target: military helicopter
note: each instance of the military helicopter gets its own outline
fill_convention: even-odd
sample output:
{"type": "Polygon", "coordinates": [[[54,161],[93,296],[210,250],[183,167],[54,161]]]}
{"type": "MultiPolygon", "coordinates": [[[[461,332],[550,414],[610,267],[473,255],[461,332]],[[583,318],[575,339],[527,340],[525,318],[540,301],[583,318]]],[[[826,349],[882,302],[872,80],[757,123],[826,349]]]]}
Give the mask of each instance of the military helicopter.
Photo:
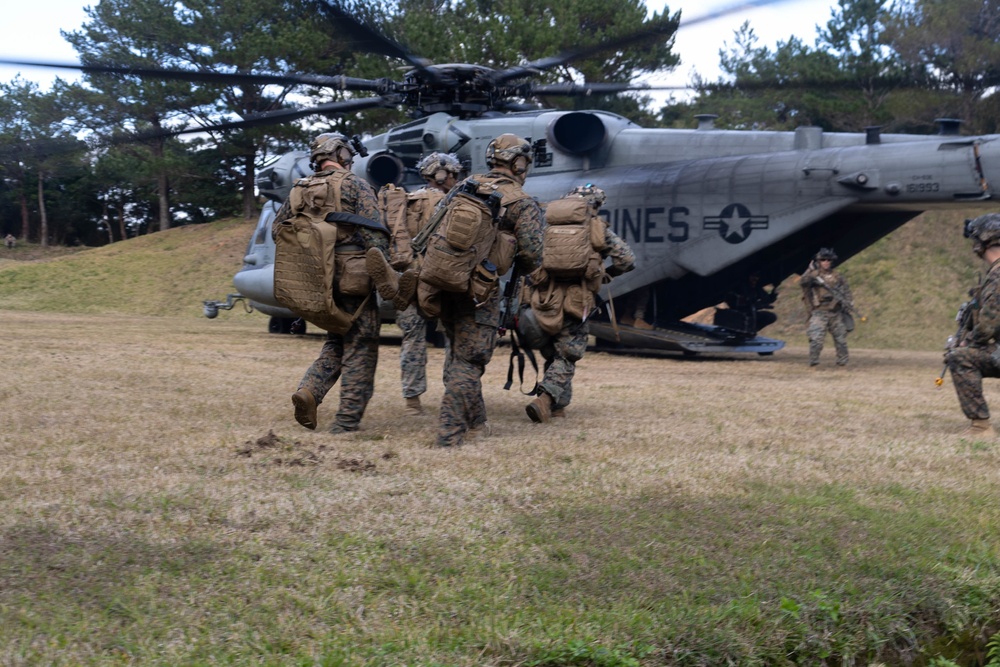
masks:
{"type": "MultiPolygon", "coordinates": [[[[379,106],[405,106],[416,119],[364,141],[366,150],[355,159],[353,170],[377,188],[391,182],[411,189],[423,185],[414,167],[419,158],[434,151],[455,153],[470,173],[486,172],[485,148],[494,137],[509,131],[532,141],[535,156],[524,189],[542,202],[554,200],[581,183],[594,183],[608,194],[602,215],[637,254],[637,269],[615,280],[601,296],[612,304],[639,292],[648,294],[647,318],[653,330],[612,324],[608,307],[591,325],[592,334],[609,344],[683,352],[748,352],[768,355],[781,348],[784,342],[757,335],[755,327],[687,324],[680,319],[721,302],[728,290],[756,272],[762,284],[777,284],[792,274],[802,272],[819,246],[832,246],[846,260],[926,210],[981,205],[992,200],[991,178],[1000,179],[1000,135],[959,136],[957,120],[940,119],[938,136],[883,134],[875,127],[864,133],[828,133],[817,127],[801,127],[791,132],[718,130],[711,116],[700,116],[697,130],[647,129],[608,111],[525,110],[518,101],[538,95],[608,94],[633,89],[625,84],[533,85],[519,81],[573,58],[615,45],[604,44],[501,71],[474,64],[433,65],[334,7],[319,3],[332,19],[362,34],[384,54],[399,57],[412,66],[399,81],[309,76],[308,82],[376,92],[376,97],[357,98],[307,110],[282,110],[221,126],[242,127],[282,122],[316,113],[340,113],[379,106]]],[[[211,318],[242,299],[271,317],[271,331],[287,331],[296,316],[280,307],[273,297],[273,247],[269,224],[295,179],[309,175],[308,155],[290,152],[259,173],[256,185],[267,200],[234,283],[238,291],[223,301],[204,301],[205,315],[211,318]]],[[[664,34],[678,26],[668,21],[655,28],[664,34]]]]}

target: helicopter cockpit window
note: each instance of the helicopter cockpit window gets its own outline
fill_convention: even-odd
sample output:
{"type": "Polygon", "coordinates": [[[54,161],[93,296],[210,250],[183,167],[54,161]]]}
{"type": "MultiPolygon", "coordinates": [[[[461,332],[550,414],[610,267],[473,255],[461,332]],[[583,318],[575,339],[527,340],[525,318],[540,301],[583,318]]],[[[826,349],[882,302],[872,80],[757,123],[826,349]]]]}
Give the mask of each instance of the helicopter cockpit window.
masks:
{"type": "Polygon", "coordinates": [[[254,245],[262,245],[267,243],[268,236],[270,232],[275,213],[272,205],[269,201],[264,208],[259,219],[257,229],[254,236],[254,245]]]}

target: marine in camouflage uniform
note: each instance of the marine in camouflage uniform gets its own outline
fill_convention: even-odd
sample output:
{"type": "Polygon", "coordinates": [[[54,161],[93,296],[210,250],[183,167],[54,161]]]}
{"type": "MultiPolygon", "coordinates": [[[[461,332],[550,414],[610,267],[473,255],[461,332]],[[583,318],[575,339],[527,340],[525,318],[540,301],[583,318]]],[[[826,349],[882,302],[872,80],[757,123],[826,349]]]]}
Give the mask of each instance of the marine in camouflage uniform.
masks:
{"type": "MultiPolygon", "coordinates": [[[[358,314],[351,328],[344,334],[329,333],[318,357],[306,372],[292,398],[296,420],[306,428],[315,429],[317,425],[317,408],[337,381],[341,381],[340,403],[330,433],[356,432],[373,391],[378,354],[380,323],[377,300],[372,293],[367,297],[339,295],[335,288],[334,299],[338,307],[346,312],[358,314]]],[[[345,136],[336,133],[319,135],[312,143],[311,164],[319,177],[349,169],[355,153],[345,136]]],[[[375,194],[370,185],[349,172],[341,183],[341,212],[356,214],[372,220],[375,226],[380,226],[380,217],[375,194]]],[[[337,248],[364,250],[376,248],[388,253],[388,234],[375,228],[338,222],[337,248]]],[[[275,225],[292,215],[287,200],[275,217],[275,225]]]]}
{"type": "MultiPolygon", "coordinates": [[[[467,433],[477,434],[489,431],[481,380],[495,347],[500,317],[500,294],[495,291],[492,296],[477,306],[470,297],[464,294],[442,292],[440,319],[449,342],[444,374],[444,394],[441,405],[436,445],[441,446],[455,446],[461,444],[467,433]]],[[[514,233],[517,244],[515,261],[523,275],[532,272],[541,262],[543,214],[537,203],[528,196],[504,206],[504,212],[499,222],[499,228],[514,233]]],[[[493,140],[487,148],[486,161],[490,168],[488,174],[471,176],[473,180],[502,179],[509,183],[509,189],[523,196],[522,186],[531,162],[531,146],[525,139],[505,133],[493,140]]]]}
{"type": "Polygon", "coordinates": [[[810,312],[806,331],[809,342],[809,365],[813,367],[818,365],[826,334],[828,330],[834,341],[836,352],[836,365],[845,366],[849,360],[847,341],[848,330],[845,321],[846,312],[853,309],[853,299],[848,283],[844,277],[831,269],[837,257],[832,249],[823,248],[816,255],[808,270],[800,277],[800,285],[803,290],[803,298],[810,312]]]}
{"type": "MultiPolygon", "coordinates": [[[[397,313],[396,322],[402,332],[400,355],[402,394],[406,403],[406,416],[417,416],[424,413],[419,397],[427,391],[426,367],[427,363],[427,337],[428,319],[421,315],[415,302],[411,302],[402,310],[397,313]]],[[[432,153],[418,163],[417,168],[427,183],[426,187],[408,195],[406,224],[415,223],[412,227],[404,231],[410,240],[426,225],[434,208],[454,186],[462,170],[461,164],[454,154],[432,153]]],[[[414,266],[416,259],[409,244],[405,243],[409,256],[408,260],[398,259],[393,252],[393,268],[403,271],[414,266]]]]}
{"type": "Polygon", "coordinates": [[[966,227],[966,236],[973,239],[974,251],[990,265],[987,274],[980,286],[971,292],[972,299],[967,306],[967,317],[963,319],[963,326],[952,347],[946,352],[945,360],[951,373],[961,409],[971,423],[962,435],[973,437],[996,437],[990,422],[990,412],[983,395],[982,383],[983,377],[1000,377],[1000,355],[997,350],[1000,339],[1000,214],[988,214],[969,221],[966,227]]]}
{"type": "MultiPolygon", "coordinates": [[[[539,396],[526,407],[527,414],[534,422],[547,422],[550,417],[564,417],[566,408],[572,400],[572,383],[576,364],[583,356],[586,349],[589,333],[589,323],[568,313],[564,313],[563,325],[558,334],[548,337],[547,342],[538,349],[545,359],[543,378],[536,390],[539,396]]],[[[611,264],[605,271],[608,276],[614,277],[635,269],[635,256],[630,247],[606,225],[604,225],[604,244],[599,252],[603,260],[611,257],[611,264]]],[[[568,193],[567,197],[586,198],[597,212],[606,200],[604,191],[592,185],[576,187],[568,193]]]]}

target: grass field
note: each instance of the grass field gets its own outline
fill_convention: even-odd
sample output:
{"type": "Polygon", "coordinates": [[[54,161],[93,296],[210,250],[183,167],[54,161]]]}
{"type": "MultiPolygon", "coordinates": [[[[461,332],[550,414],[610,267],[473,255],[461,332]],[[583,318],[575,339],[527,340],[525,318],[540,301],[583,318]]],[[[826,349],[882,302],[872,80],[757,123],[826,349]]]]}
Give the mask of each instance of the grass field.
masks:
{"type": "MultiPolygon", "coordinates": [[[[214,321],[143,316],[65,315],[5,311],[0,318],[5,367],[0,399],[5,427],[0,435],[0,664],[375,664],[396,665],[919,664],[941,655],[980,665],[1000,601],[998,444],[966,441],[954,435],[964,424],[950,389],[935,389],[938,353],[857,350],[850,370],[807,370],[803,349],[793,347],[769,359],[723,358],[691,362],[592,353],[581,364],[567,422],[536,427],[523,414],[524,397],[503,391],[503,348],[484,379],[494,436],[452,451],[432,449],[435,418],[399,419],[398,347],[382,346],[376,393],[360,433],[340,437],[302,429],[293,421],[289,396],[321,345],[318,337],[269,337],[251,319],[214,321]]],[[[441,351],[431,352],[430,376],[440,377],[441,351]]],[[[427,395],[433,405],[442,391],[436,382],[427,395]]],[[[322,405],[321,427],[336,408],[322,405]]]]}
{"type": "MultiPolygon", "coordinates": [[[[382,345],[375,395],[359,433],[340,436],[304,430],[293,420],[289,396],[322,343],[318,336],[269,336],[262,317],[230,312],[213,321],[196,317],[202,299],[225,295],[231,275],[211,261],[211,254],[241,253],[247,230],[233,223],[195,232],[233,236],[213,251],[201,243],[189,251],[206,255],[172,283],[171,258],[182,254],[179,230],[138,240],[136,254],[149,254],[142,276],[129,274],[112,254],[128,248],[95,249],[47,262],[0,263],[0,342],[4,367],[0,392],[0,664],[5,665],[982,665],[1000,661],[987,644],[1000,629],[1000,443],[969,441],[956,435],[965,424],[950,386],[936,389],[941,337],[951,328],[950,311],[892,331],[881,316],[856,337],[851,366],[808,368],[801,330],[775,357],[718,357],[692,361],[590,353],[580,365],[566,422],[534,426],[524,415],[525,396],[503,391],[507,349],[499,348],[483,382],[494,435],[453,450],[433,449],[435,417],[401,420],[397,346],[382,345]],[[907,341],[895,349],[878,341],[907,341]]],[[[858,285],[872,312],[895,312],[961,298],[961,278],[977,267],[941,262],[945,283],[919,293],[879,276],[879,262],[897,263],[890,275],[910,275],[897,237],[871,249],[873,261],[847,266],[858,285]]],[[[429,375],[440,378],[442,352],[431,350],[429,375]]],[[[336,400],[320,407],[321,428],[331,423],[336,400]]],[[[1000,383],[991,383],[986,398],[1000,406],[1000,383]]],[[[433,381],[425,402],[436,405],[442,386],[433,381]]]]}

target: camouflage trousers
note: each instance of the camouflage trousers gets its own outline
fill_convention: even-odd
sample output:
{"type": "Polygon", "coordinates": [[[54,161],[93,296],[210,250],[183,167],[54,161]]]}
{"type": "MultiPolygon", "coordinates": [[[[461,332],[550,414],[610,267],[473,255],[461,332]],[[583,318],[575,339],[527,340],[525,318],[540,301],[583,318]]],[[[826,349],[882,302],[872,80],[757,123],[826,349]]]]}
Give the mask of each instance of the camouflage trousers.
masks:
{"type": "Polygon", "coordinates": [[[806,331],[809,342],[809,362],[811,366],[819,363],[820,354],[824,346],[825,335],[828,330],[833,338],[836,351],[836,364],[842,366],[848,363],[847,331],[841,312],[814,310],[810,316],[806,331]]]}
{"type": "MultiPolygon", "coordinates": [[[[374,380],[378,357],[379,336],[381,324],[376,299],[372,296],[348,332],[342,335],[329,333],[319,356],[305,373],[299,385],[312,393],[318,405],[339,379],[341,383],[339,408],[334,422],[348,430],[357,429],[374,389],[374,380]]],[[[344,298],[337,303],[352,313],[360,306],[362,299],[344,298]]]]}
{"type": "Polygon", "coordinates": [[[946,359],[961,408],[966,417],[970,419],[983,420],[990,418],[989,408],[983,396],[982,381],[984,377],[1000,377],[1000,368],[990,349],[969,346],[956,348],[947,354],[946,359]]]}
{"type": "Polygon", "coordinates": [[[499,297],[495,295],[477,309],[470,298],[464,295],[443,293],[442,298],[442,309],[440,319],[449,344],[444,369],[444,393],[440,409],[437,446],[453,446],[461,444],[463,436],[469,429],[477,427],[487,420],[481,379],[492,357],[496,342],[499,313],[499,297]]]}
{"type": "Polygon", "coordinates": [[[566,315],[563,328],[540,351],[545,359],[544,376],[538,387],[553,398],[553,409],[565,408],[572,401],[572,382],[575,371],[575,364],[582,358],[586,348],[589,331],[589,324],[566,315]]]}
{"type": "Polygon", "coordinates": [[[416,304],[411,304],[404,310],[397,313],[396,322],[402,332],[400,355],[402,393],[404,398],[410,398],[422,395],[427,389],[426,369],[427,361],[427,320],[418,313],[416,304]]]}

